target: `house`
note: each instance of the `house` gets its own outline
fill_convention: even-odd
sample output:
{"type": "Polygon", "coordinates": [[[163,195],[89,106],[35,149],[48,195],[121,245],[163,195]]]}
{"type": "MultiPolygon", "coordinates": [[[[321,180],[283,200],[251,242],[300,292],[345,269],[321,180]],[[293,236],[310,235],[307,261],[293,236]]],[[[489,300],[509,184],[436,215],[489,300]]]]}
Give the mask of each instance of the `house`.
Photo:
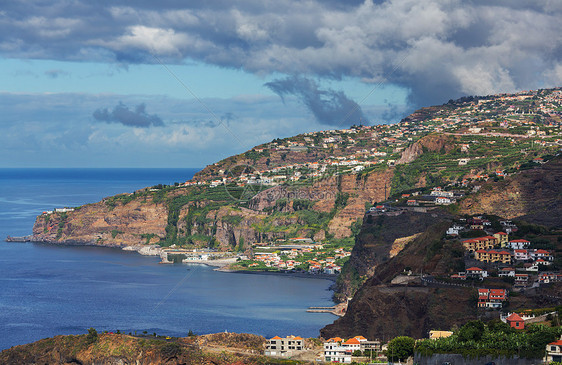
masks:
{"type": "Polygon", "coordinates": [[[449,227],[446,233],[448,235],[452,235],[457,236],[462,229],[465,228],[459,225],[455,224],[453,226],[449,227]]]}
{"type": "Polygon", "coordinates": [[[511,256],[510,252],[503,250],[477,250],[475,253],[475,259],[479,261],[486,262],[499,262],[508,264],[511,263],[511,256]]]}
{"type": "Polygon", "coordinates": [[[529,276],[528,274],[515,274],[515,285],[518,286],[526,286],[527,282],[528,282],[529,276]]]}
{"type": "Polygon", "coordinates": [[[557,341],[550,343],[546,345],[546,361],[547,363],[554,362],[562,362],[562,339],[557,341]]]}
{"type": "Polygon", "coordinates": [[[508,248],[513,249],[525,249],[529,247],[530,243],[531,242],[523,239],[517,239],[515,240],[510,240],[507,245],[508,248]]]}
{"type": "Polygon", "coordinates": [[[352,361],[352,356],[353,352],[358,350],[362,352],[366,350],[381,351],[381,345],[380,341],[368,341],[364,336],[357,336],[352,338],[351,338],[346,341],[338,337],[329,339],[328,341],[324,343],[324,357],[326,362],[351,363],[352,361]]]}
{"type": "Polygon", "coordinates": [[[503,232],[498,232],[492,235],[497,239],[499,244],[502,248],[506,246],[509,240],[508,235],[507,233],[503,232]]]}
{"type": "Polygon", "coordinates": [[[435,203],[441,205],[449,205],[453,203],[453,202],[450,198],[446,197],[438,197],[435,199],[435,203]]]}
{"type": "Polygon", "coordinates": [[[469,278],[473,278],[482,279],[488,276],[488,272],[487,271],[477,267],[473,267],[466,269],[466,277],[469,278]]]}
{"type": "Polygon", "coordinates": [[[417,200],[411,199],[409,200],[407,200],[407,205],[410,206],[419,206],[419,204],[417,200]]]}
{"type": "Polygon", "coordinates": [[[501,277],[515,277],[515,269],[510,267],[504,267],[506,268],[501,268],[498,273],[498,276],[501,277]]]}
{"type": "Polygon", "coordinates": [[[478,308],[485,308],[502,309],[502,302],[507,300],[507,289],[488,289],[478,288],[478,308]]]}
{"type": "Polygon", "coordinates": [[[528,250],[524,249],[515,249],[514,252],[514,257],[516,261],[522,261],[529,260],[530,258],[530,256],[528,250]]]}
{"type": "Polygon", "coordinates": [[[540,258],[535,261],[535,263],[538,265],[550,265],[553,263],[540,258]]]}
{"type": "Polygon", "coordinates": [[[473,252],[479,250],[483,250],[492,249],[498,242],[496,237],[490,236],[486,236],[480,237],[464,240],[462,244],[465,249],[473,252]]]}
{"type": "Polygon", "coordinates": [[[288,336],[284,338],[279,337],[279,335],[267,340],[265,354],[266,356],[289,357],[293,356],[303,351],[304,351],[304,342],[303,338],[296,336],[288,336]]]}
{"type": "Polygon", "coordinates": [[[457,274],[452,274],[450,277],[451,279],[466,280],[467,278],[466,274],[460,272],[457,274]]]}
{"type": "Polygon", "coordinates": [[[559,281],[562,279],[562,275],[555,273],[548,272],[543,272],[539,274],[538,279],[539,279],[539,283],[543,284],[547,284],[551,282],[559,281]]]}
{"type": "Polygon", "coordinates": [[[431,330],[430,330],[429,333],[429,339],[434,339],[450,337],[453,333],[452,331],[431,330]]]}
{"type": "Polygon", "coordinates": [[[525,326],[524,321],[517,313],[513,313],[505,319],[507,323],[511,328],[523,330],[525,326]]]}
{"type": "Polygon", "coordinates": [[[539,249],[535,250],[531,250],[530,253],[531,259],[536,260],[540,259],[547,260],[551,260],[553,259],[549,251],[547,251],[542,249],[539,249]]]}

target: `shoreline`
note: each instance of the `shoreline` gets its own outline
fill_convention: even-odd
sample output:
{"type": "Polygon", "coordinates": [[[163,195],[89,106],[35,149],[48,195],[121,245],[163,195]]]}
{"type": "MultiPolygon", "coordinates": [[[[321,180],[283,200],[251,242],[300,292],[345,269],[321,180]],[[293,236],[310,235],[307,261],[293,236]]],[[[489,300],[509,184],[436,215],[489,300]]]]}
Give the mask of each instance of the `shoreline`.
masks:
{"type": "MultiPolygon", "coordinates": [[[[160,248],[157,248],[153,245],[146,246],[144,245],[130,245],[126,246],[114,245],[99,245],[93,242],[73,241],[59,242],[55,242],[40,240],[33,240],[33,235],[27,235],[29,236],[13,237],[9,236],[5,238],[5,242],[35,243],[56,246],[82,246],[106,248],[119,249],[122,251],[135,252],[140,255],[145,256],[160,256],[160,248]],[[25,240],[16,240],[19,238],[25,238],[25,240]]],[[[338,275],[326,274],[311,274],[304,272],[276,271],[232,270],[227,268],[230,263],[228,259],[224,260],[214,260],[182,262],[181,264],[186,265],[194,264],[199,265],[205,265],[210,267],[214,267],[213,271],[238,274],[269,275],[315,279],[321,279],[336,282],[338,275]]]]}
{"type": "Polygon", "coordinates": [[[266,275],[293,277],[303,278],[327,280],[331,281],[335,283],[337,279],[338,275],[324,274],[311,274],[303,272],[277,271],[268,271],[232,270],[220,267],[213,270],[216,271],[228,273],[241,274],[266,275]]]}

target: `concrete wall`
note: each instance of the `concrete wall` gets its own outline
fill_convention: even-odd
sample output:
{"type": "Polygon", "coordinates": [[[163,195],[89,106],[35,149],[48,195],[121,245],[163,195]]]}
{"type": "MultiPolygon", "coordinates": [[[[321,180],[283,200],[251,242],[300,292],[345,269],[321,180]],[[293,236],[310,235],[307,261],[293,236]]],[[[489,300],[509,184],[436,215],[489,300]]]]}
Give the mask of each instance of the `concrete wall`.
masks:
{"type": "Polygon", "coordinates": [[[477,358],[465,358],[459,354],[435,354],[430,357],[423,357],[416,354],[414,358],[414,364],[423,365],[441,365],[449,363],[452,365],[484,365],[491,362],[495,363],[495,365],[536,365],[543,364],[542,359],[496,358],[489,356],[477,358]]]}

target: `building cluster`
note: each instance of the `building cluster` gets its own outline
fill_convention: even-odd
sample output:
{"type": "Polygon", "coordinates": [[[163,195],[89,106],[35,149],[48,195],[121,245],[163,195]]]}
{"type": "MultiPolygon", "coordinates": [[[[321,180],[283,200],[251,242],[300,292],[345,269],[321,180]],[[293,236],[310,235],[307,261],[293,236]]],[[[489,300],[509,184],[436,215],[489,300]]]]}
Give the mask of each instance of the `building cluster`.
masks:
{"type": "MultiPolygon", "coordinates": [[[[281,140],[277,139],[257,147],[246,153],[250,157],[267,159],[272,153],[278,156],[296,152],[313,153],[321,157],[313,162],[282,162],[262,164],[260,169],[234,176],[228,171],[219,169],[216,175],[208,177],[204,183],[214,187],[221,185],[234,184],[241,186],[249,184],[275,185],[333,174],[350,173],[358,173],[372,166],[379,165],[387,165],[392,166],[398,162],[404,149],[423,135],[433,132],[441,132],[467,136],[477,135],[508,138],[515,144],[517,138],[533,139],[539,145],[545,147],[562,145],[561,132],[555,127],[560,127],[560,98],[561,90],[553,90],[546,96],[535,91],[513,96],[492,96],[486,99],[477,99],[463,102],[462,107],[452,109],[444,108],[434,111],[430,116],[421,116],[416,121],[416,116],[395,124],[382,124],[371,126],[355,126],[348,129],[312,132],[281,140]],[[548,120],[542,120],[546,115],[548,120]]],[[[479,140],[469,140],[460,144],[460,150],[467,155],[455,161],[459,166],[467,165],[481,157],[471,154],[471,149],[478,144],[479,140]]],[[[488,179],[490,174],[497,176],[505,176],[505,171],[500,169],[483,174],[468,174],[462,178],[465,185],[472,180],[488,179]]],[[[448,204],[451,197],[439,196],[435,198],[438,204],[448,204]]],[[[189,181],[188,185],[202,184],[202,181],[189,181]]]]}
{"type": "Polygon", "coordinates": [[[351,363],[355,354],[365,354],[365,351],[369,351],[372,354],[380,352],[382,348],[381,343],[379,340],[371,341],[362,336],[356,336],[347,340],[337,337],[328,339],[323,345],[324,349],[324,361],[328,362],[347,363],[351,363]]]}
{"type": "MultiPolygon", "coordinates": [[[[510,239],[508,233],[518,232],[517,226],[508,220],[499,221],[503,231],[494,232],[490,221],[481,216],[462,220],[460,223],[455,223],[448,229],[447,234],[453,237],[457,237],[463,232],[474,230],[484,231],[488,235],[460,240],[466,252],[465,264],[469,267],[463,271],[450,275],[450,278],[458,280],[475,279],[483,280],[493,276],[510,279],[515,290],[520,290],[530,287],[535,287],[553,282],[562,281],[562,275],[556,270],[552,269],[556,252],[540,248],[532,248],[533,244],[525,239],[510,239]]],[[[488,300],[479,302],[478,306],[488,308],[499,308],[500,306],[497,301],[488,300]]]]}
{"type": "Polygon", "coordinates": [[[295,270],[303,267],[308,267],[308,272],[312,274],[339,274],[342,266],[337,263],[340,260],[350,256],[351,252],[341,248],[326,250],[320,245],[310,246],[286,249],[282,249],[277,252],[263,252],[255,253],[251,263],[247,264],[249,268],[257,268],[263,265],[268,268],[275,268],[281,270],[295,270]]]}

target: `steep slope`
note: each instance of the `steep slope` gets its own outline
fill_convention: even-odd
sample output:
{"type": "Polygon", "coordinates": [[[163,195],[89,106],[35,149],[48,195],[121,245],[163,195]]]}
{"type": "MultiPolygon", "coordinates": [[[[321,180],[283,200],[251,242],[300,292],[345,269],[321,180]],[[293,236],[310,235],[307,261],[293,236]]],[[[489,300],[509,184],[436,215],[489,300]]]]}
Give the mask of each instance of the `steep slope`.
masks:
{"type": "Polygon", "coordinates": [[[403,246],[399,245],[401,240],[405,243],[415,239],[417,235],[424,232],[432,225],[449,217],[447,213],[442,210],[435,210],[427,213],[408,211],[395,216],[385,215],[366,215],[360,232],[355,239],[355,245],[352,251],[350,259],[345,265],[336,285],[336,298],[342,301],[352,296],[365,278],[369,278],[375,273],[378,266],[397,254],[403,246]]]}
{"type": "Polygon", "coordinates": [[[516,218],[530,222],[548,226],[562,227],[562,157],[558,156],[543,165],[506,178],[504,181],[496,182],[491,181],[483,185],[479,193],[469,197],[460,203],[460,212],[466,214],[477,214],[486,213],[504,217],[511,219],[516,218]]]}
{"type": "MultiPolygon", "coordinates": [[[[394,257],[376,266],[373,275],[363,284],[349,303],[346,315],[320,330],[322,337],[327,338],[336,336],[345,337],[361,335],[371,338],[389,339],[396,336],[405,335],[421,338],[427,337],[429,330],[436,329],[448,330],[477,318],[497,318],[497,312],[479,312],[477,308],[477,294],[476,287],[447,286],[423,281],[418,274],[429,274],[433,276],[442,276],[462,270],[464,266],[464,251],[459,241],[442,241],[443,236],[450,223],[445,219],[439,219],[423,233],[419,235],[394,257]],[[408,276],[407,272],[412,272],[414,276],[408,276]]],[[[548,287],[539,289],[531,296],[523,295],[510,297],[510,309],[537,308],[558,305],[559,300],[547,295],[559,295],[562,283],[556,283],[548,287]]]]}

